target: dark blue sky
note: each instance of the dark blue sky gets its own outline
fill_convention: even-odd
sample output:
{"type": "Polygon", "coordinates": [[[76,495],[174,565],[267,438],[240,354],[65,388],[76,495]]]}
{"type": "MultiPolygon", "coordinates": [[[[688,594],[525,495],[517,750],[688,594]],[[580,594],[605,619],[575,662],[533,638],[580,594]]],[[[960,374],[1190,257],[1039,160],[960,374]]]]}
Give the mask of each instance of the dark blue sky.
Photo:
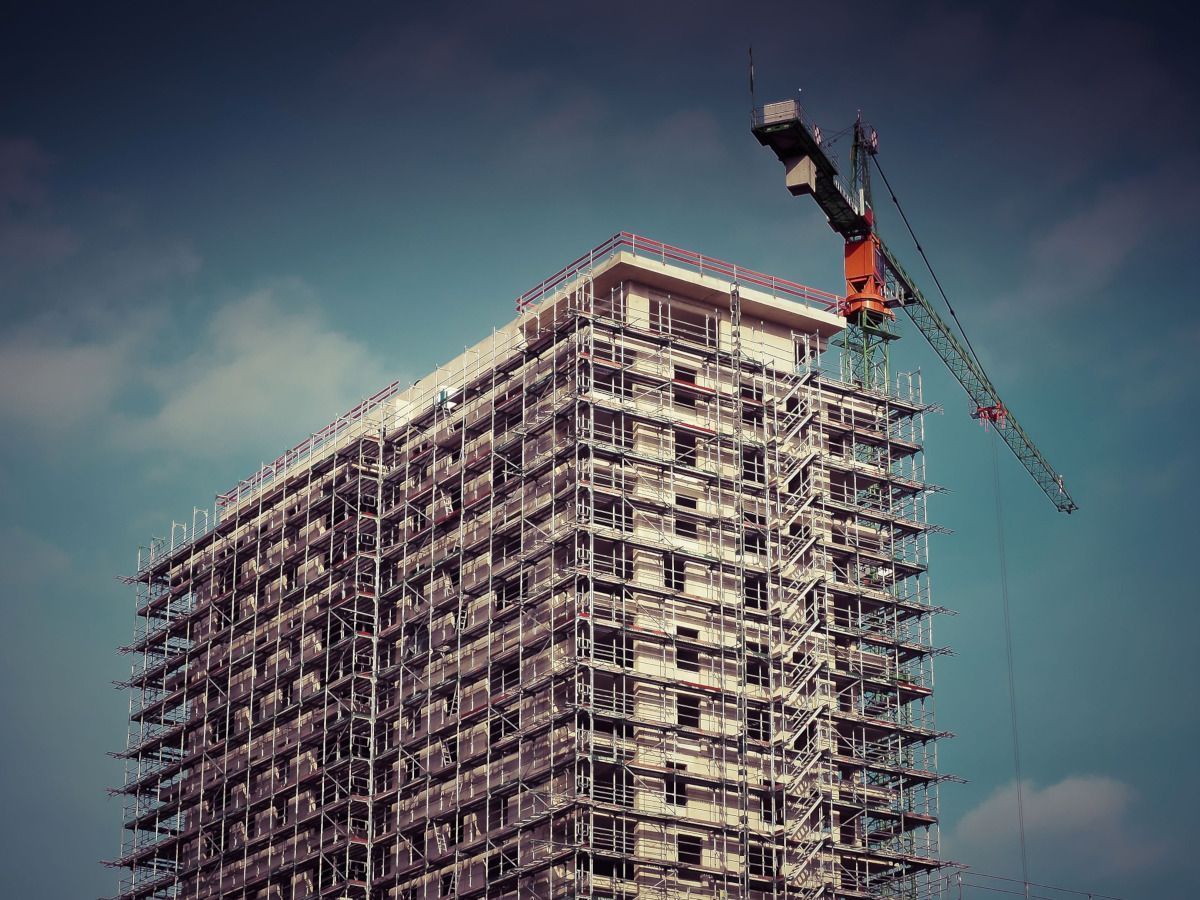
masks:
{"type": "MultiPolygon", "coordinates": [[[[1197,87],[1191,71],[1197,29],[1186,14],[1149,4],[803,4],[739,4],[279,5],[43,5],[0,13],[0,434],[0,561],[3,620],[0,861],[11,896],[62,898],[111,894],[116,879],[95,862],[118,849],[120,807],[103,789],[118,782],[126,698],[109,686],[128,666],[113,650],[131,635],[133,596],[112,577],[132,570],[138,546],[388,380],[417,377],[512,316],[512,297],[622,228],[827,289],[840,290],[841,246],[811,202],[788,197],[778,163],[749,136],[745,48],[754,43],[760,101],[800,95],[827,135],[849,124],[859,108],[881,133],[881,158],[993,379],[1080,501],[1078,515],[1058,515],[1010,457],[1001,458],[1033,877],[1127,897],[1184,898],[1196,894],[1187,847],[1200,838],[1189,800],[1200,799],[1197,714],[1196,459],[1200,324],[1192,266],[1197,263],[1197,87]]],[[[942,767],[970,781],[943,789],[947,855],[999,873],[1017,868],[990,440],[968,417],[966,398],[915,333],[894,348],[895,367],[925,371],[927,396],[946,408],[928,421],[929,476],[950,489],[932,501],[933,517],[956,532],[933,542],[936,600],[959,611],[939,623],[940,638],[958,652],[938,661],[939,722],[959,735],[943,747],[942,767]]],[[[920,268],[892,209],[880,201],[881,232],[916,273],[920,268]]]]}

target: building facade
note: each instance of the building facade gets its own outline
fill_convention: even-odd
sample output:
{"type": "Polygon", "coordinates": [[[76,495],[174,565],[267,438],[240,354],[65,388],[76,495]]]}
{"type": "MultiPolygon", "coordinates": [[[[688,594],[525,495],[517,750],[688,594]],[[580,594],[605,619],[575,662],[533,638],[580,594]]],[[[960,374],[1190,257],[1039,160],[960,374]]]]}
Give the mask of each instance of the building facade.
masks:
{"type": "Polygon", "coordinates": [[[194,522],[139,558],[128,748],[120,898],[348,898],[527,897],[857,898],[926,896],[938,860],[932,680],[920,383],[904,375],[878,391],[847,383],[821,365],[841,326],[833,296],[621,234],[518,301],[518,318],[408,390],[394,384],[220,499],[214,523],[194,522]]]}

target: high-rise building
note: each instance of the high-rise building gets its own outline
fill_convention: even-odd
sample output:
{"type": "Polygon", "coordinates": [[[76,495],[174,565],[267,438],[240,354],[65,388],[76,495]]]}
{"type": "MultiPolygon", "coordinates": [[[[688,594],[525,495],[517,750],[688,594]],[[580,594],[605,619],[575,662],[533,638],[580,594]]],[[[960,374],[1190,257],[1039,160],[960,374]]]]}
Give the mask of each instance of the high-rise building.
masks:
{"type": "Polygon", "coordinates": [[[218,499],[216,514],[155,544],[139,558],[127,770],[120,898],[306,898],[571,897],[808,898],[923,897],[938,860],[930,629],[920,380],[904,375],[871,390],[842,379],[831,344],[843,328],[834,296],[622,233],[518,300],[518,318],[409,388],[393,384],[218,499]]]}

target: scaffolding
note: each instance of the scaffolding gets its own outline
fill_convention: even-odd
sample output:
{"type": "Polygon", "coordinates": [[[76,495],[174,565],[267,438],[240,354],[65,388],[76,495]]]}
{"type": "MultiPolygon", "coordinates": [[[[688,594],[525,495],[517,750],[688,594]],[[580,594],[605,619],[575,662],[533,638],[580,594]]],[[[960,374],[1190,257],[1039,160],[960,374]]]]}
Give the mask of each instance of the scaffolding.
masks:
{"type": "Polygon", "coordinates": [[[394,384],[218,500],[218,515],[200,518],[139,558],[127,749],[120,899],[241,896],[248,898],[638,897],[837,898],[934,896],[938,863],[936,732],[932,714],[932,607],[928,588],[920,378],[902,375],[884,391],[864,390],[824,367],[825,351],[842,326],[822,293],[622,233],[518,299],[518,319],[405,392],[394,384]]]}

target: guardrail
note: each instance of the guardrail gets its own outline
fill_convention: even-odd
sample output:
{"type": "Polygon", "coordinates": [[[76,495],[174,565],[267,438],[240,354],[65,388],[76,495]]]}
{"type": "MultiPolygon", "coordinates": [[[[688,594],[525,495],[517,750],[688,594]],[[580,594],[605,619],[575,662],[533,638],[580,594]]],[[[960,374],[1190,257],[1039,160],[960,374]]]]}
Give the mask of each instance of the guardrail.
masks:
{"type": "Polygon", "coordinates": [[[372,396],[367,398],[326,426],[260,469],[256,474],[240,482],[236,487],[217,496],[217,510],[236,504],[246,492],[252,493],[270,483],[276,475],[288,470],[296,464],[324,447],[344,431],[363,419],[401,391],[401,381],[395,381],[372,396]]]}
{"type": "Polygon", "coordinates": [[[772,296],[835,313],[840,299],[838,295],[733,264],[725,261],[628,232],[620,232],[565,266],[516,299],[515,306],[518,312],[526,311],[557,291],[577,275],[588,272],[598,263],[622,251],[644,258],[673,263],[701,275],[717,276],[769,292],[772,296]]]}

